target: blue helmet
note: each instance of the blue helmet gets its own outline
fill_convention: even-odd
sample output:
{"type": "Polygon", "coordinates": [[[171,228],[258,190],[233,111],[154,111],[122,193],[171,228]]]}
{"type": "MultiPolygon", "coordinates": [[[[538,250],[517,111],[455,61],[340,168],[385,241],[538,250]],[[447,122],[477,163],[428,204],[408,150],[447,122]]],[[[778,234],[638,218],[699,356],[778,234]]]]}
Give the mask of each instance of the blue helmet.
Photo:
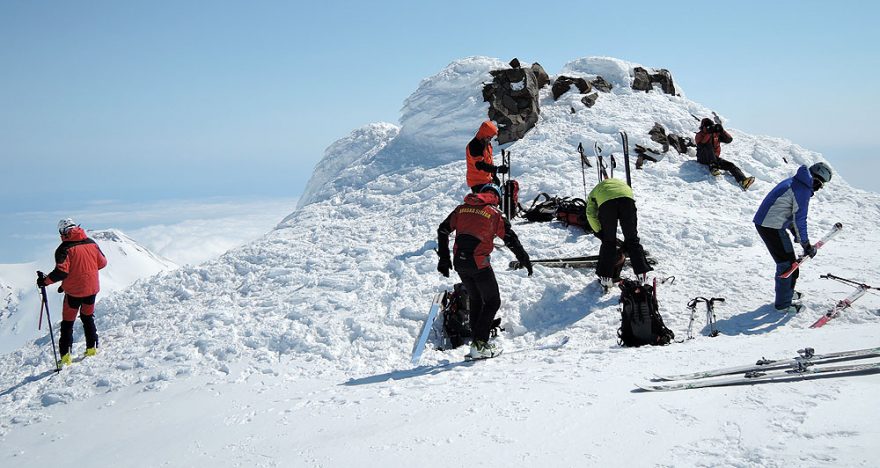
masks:
{"type": "Polygon", "coordinates": [[[493,184],[486,184],[481,188],[480,192],[482,193],[489,192],[493,192],[498,197],[499,203],[502,198],[502,192],[501,188],[497,185],[493,184]]]}

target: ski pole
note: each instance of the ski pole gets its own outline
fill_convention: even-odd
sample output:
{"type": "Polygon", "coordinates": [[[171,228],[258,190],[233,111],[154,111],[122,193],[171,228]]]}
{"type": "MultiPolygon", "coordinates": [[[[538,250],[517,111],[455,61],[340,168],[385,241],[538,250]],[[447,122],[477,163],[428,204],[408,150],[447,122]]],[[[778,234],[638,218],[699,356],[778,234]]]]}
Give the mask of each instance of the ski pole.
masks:
{"type": "MultiPolygon", "coordinates": [[[[838,222],[833,227],[823,238],[816,243],[814,247],[817,250],[821,248],[840,231],[843,227],[842,223],[838,222]]],[[[803,254],[799,259],[792,263],[791,267],[785,272],[778,276],[781,278],[789,278],[794,271],[798,269],[800,265],[807,261],[812,257],[803,254]]]]}
{"type": "MultiPolygon", "coordinates": [[[[45,286],[40,286],[42,301],[40,322],[42,317],[42,310],[45,309],[50,331],[50,339],[52,346],[55,365],[55,372],[61,371],[61,369],[55,345],[54,335],[47,297],[45,286]]],[[[38,278],[42,279],[46,277],[43,272],[37,271],[38,278]]]]}
{"type": "Polygon", "coordinates": [[[709,336],[714,337],[718,336],[719,332],[716,326],[716,320],[717,320],[714,309],[714,302],[723,302],[726,300],[723,298],[718,298],[714,297],[706,301],[707,307],[707,322],[710,326],[710,332],[709,336]]]}
{"type": "Polygon", "coordinates": [[[582,143],[579,142],[577,149],[580,155],[581,164],[582,172],[582,177],[584,193],[584,200],[587,200],[588,196],[586,186],[585,169],[585,165],[592,167],[587,158],[585,157],[583,148],[582,143]]]}
{"type": "Polygon", "coordinates": [[[860,283],[856,281],[840,277],[834,275],[829,273],[830,274],[820,275],[820,278],[825,279],[831,279],[836,280],[843,283],[857,287],[864,287],[865,289],[869,289],[880,290],[880,288],[870,286],[864,283],[860,283]]]}
{"type": "Polygon", "coordinates": [[[631,180],[631,175],[629,154],[628,145],[628,134],[624,131],[620,132],[620,133],[623,146],[625,167],[626,181],[628,186],[632,187],[631,180]]]}

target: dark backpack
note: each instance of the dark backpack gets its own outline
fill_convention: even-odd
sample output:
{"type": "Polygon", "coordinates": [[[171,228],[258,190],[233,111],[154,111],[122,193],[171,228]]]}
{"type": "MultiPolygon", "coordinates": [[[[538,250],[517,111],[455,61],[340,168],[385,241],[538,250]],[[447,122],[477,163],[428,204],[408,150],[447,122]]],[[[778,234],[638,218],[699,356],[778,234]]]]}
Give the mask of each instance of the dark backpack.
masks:
{"type": "Polygon", "coordinates": [[[582,227],[589,232],[591,231],[586,214],[586,203],[583,199],[575,198],[568,199],[567,197],[559,200],[556,212],[556,219],[562,221],[566,226],[571,225],[582,227]]]}
{"type": "Polygon", "coordinates": [[[699,163],[707,165],[713,165],[717,163],[717,156],[715,155],[713,143],[711,141],[708,143],[698,144],[696,156],[699,163]]]}
{"type": "Polygon", "coordinates": [[[522,217],[531,222],[545,222],[553,220],[555,218],[557,209],[559,202],[558,198],[554,197],[550,197],[547,193],[540,193],[533,201],[530,207],[522,211],[522,217]]]}
{"type": "Polygon", "coordinates": [[[456,348],[464,344],[464,340],[472,336],[469,320],[469,296],[463,284],[459,283],[454,285],[451,293],[447,294],[442,305],[443,329],[450,346],[444,347],[448,349],[456,348]]]}
{"type": "Polygon", "coordinates": [[[649,285],[643,285],[636,281],[630,280],[623,280],[620,284],[621,294],[620,298],[621,310],[621,325],[618,331],[619,344],[623,346],[636,347],[648,344],[653,345],[665,345],[671,342],[675,334],[665,326],[658,310],[658,305],[654,288],[649,285]]]}

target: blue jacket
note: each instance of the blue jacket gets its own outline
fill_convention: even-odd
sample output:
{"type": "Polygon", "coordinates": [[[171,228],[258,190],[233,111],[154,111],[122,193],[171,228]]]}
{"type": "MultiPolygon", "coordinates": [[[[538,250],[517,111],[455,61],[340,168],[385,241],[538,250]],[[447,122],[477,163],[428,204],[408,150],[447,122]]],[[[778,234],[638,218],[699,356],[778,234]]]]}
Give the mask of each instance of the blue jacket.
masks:
{"type": "Polygon", "coordinates": [[[794,177],[789,178],[781,182],[766,196],[753,219],[755,225],[776,229],[787,229],[791,227],[797,242],[803,244],[809,243],[809,239],[807,227],[807,218],[810,198],[813,194],[812,186],[813,178],[806,165],[801,166],[794,177]]]}

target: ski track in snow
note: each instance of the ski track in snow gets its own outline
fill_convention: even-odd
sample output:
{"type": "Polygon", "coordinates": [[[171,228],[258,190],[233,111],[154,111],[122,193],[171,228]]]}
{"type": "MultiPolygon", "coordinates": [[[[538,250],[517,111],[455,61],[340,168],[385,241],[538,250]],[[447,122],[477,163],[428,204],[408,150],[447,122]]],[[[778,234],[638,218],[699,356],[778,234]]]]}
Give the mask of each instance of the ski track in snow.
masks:
{"type": "MultiPolygon", "coordinates": [[[[634,393],[634,384],[656,373],[690,371],[793,355],[798,347],[813,346],[820,352],[876,346],[880,317],[877,296],[868,295],[820,331],[806,328],[851,289],[817,276],[828,272],[876,284],[879,259],[864,247],[879,244],[880,196],[850,187],[838,176],[812,199],[809,226],[814,242],[839,220],[846,229],[804,267],[798,289],[805,292],[806,311],[794,317],[772,310],[774,266],[750,220],[766,192],[802,165],[824,160],[821,155],[778,138],[751,136],[730,128],[735,140],[722,153],[758,180],[743,193],[729,175],[711,178],[692,156],[674,154],[633,173],[642,243],[658,261],[656,277],[676,276],[658,289],[661,312],[678,339],[684,338],[690,316],[686,304],[693,296],[723,296],[728,301],[715,307],[720,337],[706,338],[704,308],[697,309],[695,340],[662,348],[620,349],[615,342],[619,318],[616,294],[602,294],[592,272],[536,267],[534,276],[504,270],[513,255],[503,248],[492,254],[502,294],[503,356],[487,362],[461,363],[463,349],[442,352],[427,348],[419,367],[409,366],[409,353],[435,292],[456,282],[436,273],[436,227],[465,195],[463,149],[486,113],[478,89],[498,60],[473,57],[456,63],[424,82],[405,104],[401,127],[378,123],[356,131],[347,143],[330,146],[297,210],[264,237],[204,265],[169,271],[104,299],[98,312],[101,354],[71,366],[58,375],[30,382],[51,367],[51,349],[45,337],[9,355],[0,365],[0,460],[5,465],[37,465],[63,452],[70,462],[91,457],[74,427],[96,412],[95,440],[134,430],[122,422],[132,417],[154,440],[147,448],[102,448],[101,460],[135,452],[143,466],[201,464],[283,466],[295,460],[305,467],[365,463],[374,466],[435,457],[429,466],[479,457],[482,463],[524,465],[551,460],[558,466],[628,464],[671,466],[831,466],[867,463],[877,457],[873,394],[880,379],[877,375],[652,394],[634,393]],[[533,350],[534,345],[557,342],[564,335],[572,340],[559,350],[533,350]],[[40,432],[53,434],[53,443],[36,451],[40,432]],[[220,428],[204,438],[191,435],[212,427],[220,428]]],[[[522,140],[508,146],[524,205],[539,193],[583,197],[577,144],[597,142],[623,162],[617,131],[628,131],[631,143],[655,147],[646,132],[658,121],[671,133],[693,136],[697,124],[689,114],[710,115],[710,111],[684,97],[634,92],[622,82],[632,64],[593,57],[570,62],[563,74],[591,77],[598,71],[616,86],[588,110],[573,90],[554,102],[548,88],[542,90],[540,123],[522,140]]],[[[598,240],[556,223],[517,223],[513,226],[533,259],[597,253],[598,240]]],[[[82,353],[83,334],[77,324],[75,353],[82,353]]],[[[589,191],[596,173],[588,169],[589,191]]]]}

